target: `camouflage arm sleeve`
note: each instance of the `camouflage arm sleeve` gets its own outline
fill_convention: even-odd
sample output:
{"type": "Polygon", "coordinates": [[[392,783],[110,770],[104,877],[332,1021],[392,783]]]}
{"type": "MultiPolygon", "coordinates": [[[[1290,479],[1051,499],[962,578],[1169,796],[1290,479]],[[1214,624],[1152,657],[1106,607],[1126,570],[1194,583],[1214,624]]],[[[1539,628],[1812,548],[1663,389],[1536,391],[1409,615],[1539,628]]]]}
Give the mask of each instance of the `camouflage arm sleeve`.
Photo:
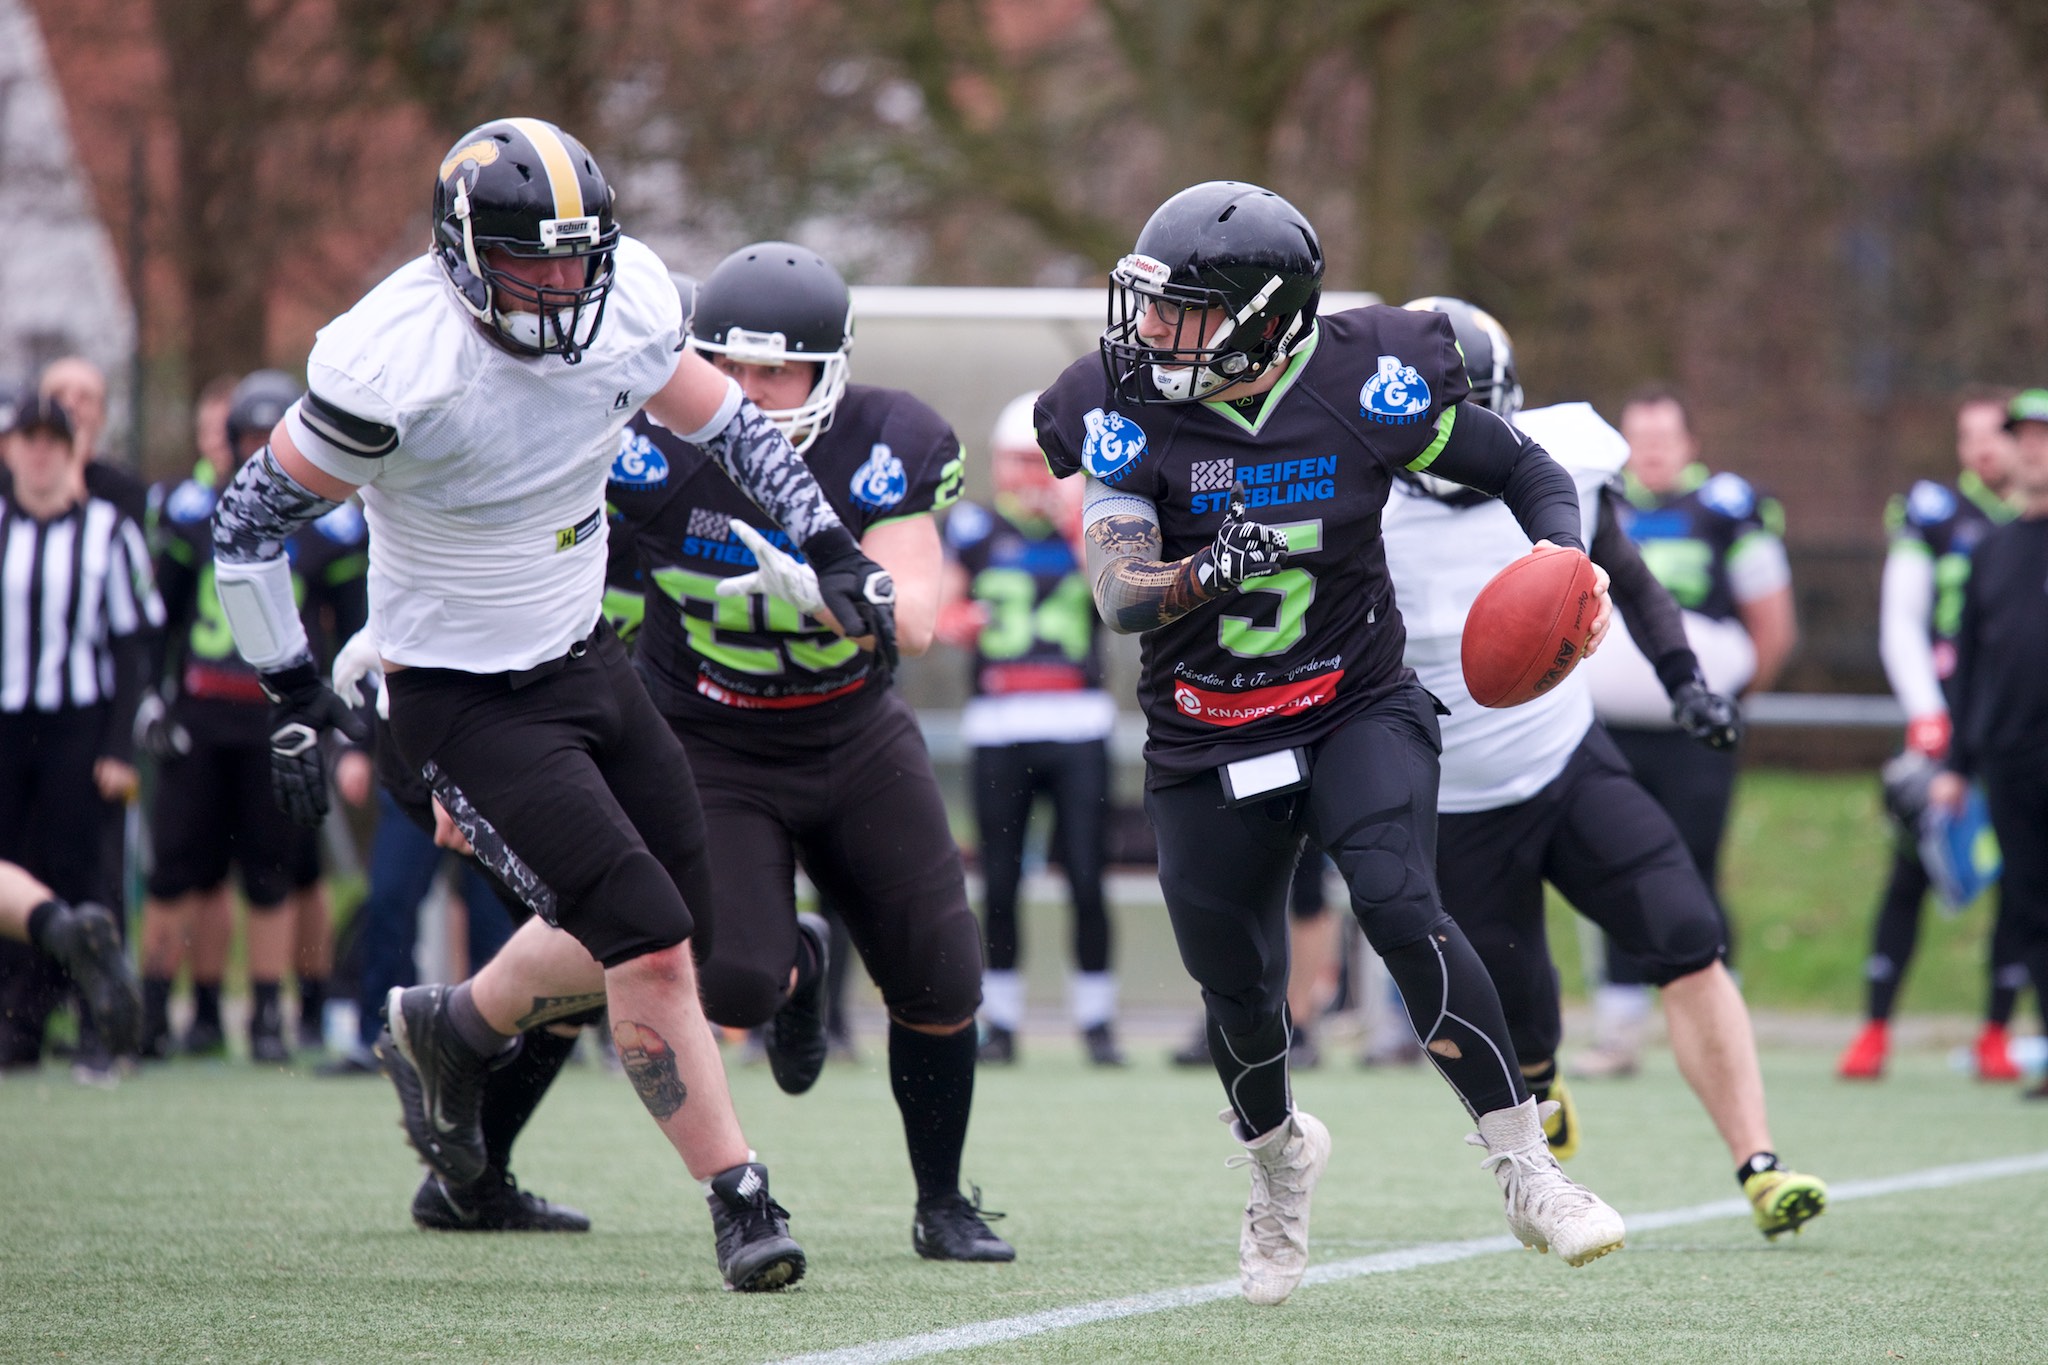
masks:
{"type": "Polygon", "coordinates": [[[293,532],[340,505],[304,487],[278,464],[267,446],[243,464],[215,507],[212,526],[217,591],[240,653],[259,670],[270,671],[312,661],[298,610],[284,544],[293,532]]]}
{"type": "Polygon", "coordinates": [[[706,428],[685,438],[711,455],[736,485],[800,546],[820,532],[843,524],[803,461],[786,438],[752,402],[741,397],[735,383],[726,402],[706,428]]]}

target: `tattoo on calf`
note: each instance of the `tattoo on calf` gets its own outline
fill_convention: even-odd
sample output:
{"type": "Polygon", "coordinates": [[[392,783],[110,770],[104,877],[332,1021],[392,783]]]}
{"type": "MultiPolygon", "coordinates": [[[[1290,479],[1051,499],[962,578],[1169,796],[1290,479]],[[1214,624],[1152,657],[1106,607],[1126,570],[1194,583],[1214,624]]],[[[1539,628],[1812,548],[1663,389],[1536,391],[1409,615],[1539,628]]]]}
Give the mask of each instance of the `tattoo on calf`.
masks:
{"type": "Polygon", "coordinates": [[[678,1072],[676,1055],[665,1039],[650,1026],[629,1021],[618,1021],[613,1026],[614,1041],[623,1069],[646,1107],[659,1122],[675,1115],[685,1102],[687,1089],[678,1072]]]}
{"type": "Polygon", "coordinates": [[[560,996],[533,996],[531,1009],[516,1021],[515,1030],[523,1033],[533,1028],[590,1012],[603,1006],[607,999],[606,992],[600,992],[560,996]]]}
{"type": "Polygon", "coordinates": [[[1212,597],[1196,575],[1200,556],[1161,563],[1162,542],[1159,527],[1141,516],[1111,515],[1090,524],[1086,530],[1088,568],[1097,605],[1113,628],[1123,633],[1141,632],[1172,623],[1212,597]]]}

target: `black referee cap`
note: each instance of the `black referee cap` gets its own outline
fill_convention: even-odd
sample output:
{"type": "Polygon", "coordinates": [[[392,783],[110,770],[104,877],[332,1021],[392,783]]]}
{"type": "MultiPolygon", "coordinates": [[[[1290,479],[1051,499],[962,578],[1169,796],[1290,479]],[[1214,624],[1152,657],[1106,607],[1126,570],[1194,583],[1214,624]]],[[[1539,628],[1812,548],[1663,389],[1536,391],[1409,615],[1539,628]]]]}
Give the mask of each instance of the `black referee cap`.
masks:
{"type": "Polygon", "coordinates": [[[40,430],[52,432],[67,442],[73,438],[73,428],[71,420],[65,409],[53,399],[39,394],[23,395],[16,401],[6,428],[8,434],[25,433],[40,430]]]}

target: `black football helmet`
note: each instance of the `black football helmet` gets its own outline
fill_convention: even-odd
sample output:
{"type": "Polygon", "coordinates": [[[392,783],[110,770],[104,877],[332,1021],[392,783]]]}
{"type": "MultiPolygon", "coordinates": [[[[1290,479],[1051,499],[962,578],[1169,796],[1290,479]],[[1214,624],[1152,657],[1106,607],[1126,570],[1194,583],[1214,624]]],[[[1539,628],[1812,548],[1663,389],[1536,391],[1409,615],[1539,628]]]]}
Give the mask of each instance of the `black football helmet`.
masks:
{"type": "Polygon", "coordinates": [[[462,303],[497,344],[520,356],[558,355],[576,364],[598,331],[614,276],[614,259],[619,230],[614,219],[614,192],[583,144],[550,123],[533,118],[505,118],[486,123],[461,137],[440,164],[434,195],[434,254],[462,303]],[[487,259],[494,248],[519,258],[571,258],[582,262],[582,283],[568,288],[548,288],[520,280],[487,259]]]}
{"type": "Polygon", "coordinates": [[[266,441],[289,407],[303,396],[304,388],[298,381],[282,371],[267,369],[252,372],[241,379],[232,391],[225,423],[228,439],[237,459],[244,458],[243,445],[245,438],[255,437],[259,444],[266,441]]]}
{"type": "Polygon", "coordinates": [[[1415,311],[1431,311],[1445,314],[1449,319],[1465,365],[1470,386],[1470,400],[1510,421],[1523,405],[1523,391],[1518,379],[1512,341],[1503,326],[1488,312],[1466,301],[1451,296],[1428,296],[1407,302],[1403,307],[1415,311]]]}
{"type": "Polygon", "coordinates": [[[778,367],[793,363],[815,363],[819,370],[807,399],[797,407],[764,412],[801,453],[829,426],[848,382],[852,324],[850,290],[838,272],[817,253],[788,242],[770,241],[746,246],[730,254],[697,286],[687,328],[687,341],[695,351],[739,363],[778,367]]]}
{"type": "MultiPolygon", "coordinates": [[[[1469,302],[1449,296],[1425,296],[1402,305],[1406,310],[1441,312],[1449,318],[1471,384],[1469,401],[1492,410],[1508,422],[1521,409],[1523,393],[1516,374],[1512,343],[1504,328],[1488,313],[1469,302]]],[[[1488,495],[1437,475],[1399,469],[1395,475],[1412,488],[1456,508],[1474,506],[1490,500],[1488,495]]]]}
{"type": "Polygon", "coordinates": [[[1099,344],[1109,382],[1117,399],[1135,403],[1195,401],[1282,363],[1313,326],[1325,261],[1312,225],[1288,202],[1273,192],[1243,182],[1211,181],[1181,191],[1157,208],[1139,234],[1135,248],[1111,271],[1108,323],[1099,344]],[[1138,336],[1139,325],[1148,309],[1175,329],[1171,344],[1156,347],[1138,336]],[[1203,338],[1190,310],[1219,310],[1226,318],[1213,336],[1203,338]]]}

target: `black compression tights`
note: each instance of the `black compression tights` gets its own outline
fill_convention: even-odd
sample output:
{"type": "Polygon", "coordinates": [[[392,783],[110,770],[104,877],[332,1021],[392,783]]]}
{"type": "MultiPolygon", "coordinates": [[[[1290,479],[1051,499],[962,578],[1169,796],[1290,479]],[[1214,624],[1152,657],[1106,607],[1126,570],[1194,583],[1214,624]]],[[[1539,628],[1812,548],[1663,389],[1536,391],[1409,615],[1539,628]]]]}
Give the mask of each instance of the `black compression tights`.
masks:
{"type": "Polygon", "coordinates": [[[1499,998],[1475,950],[1447,916],[1439,918],[1425,937],[1382,954],[1427,1055],[1474,1116],[1520,1104],[1529,1094],[1516,1061],[1499,998]]]}

